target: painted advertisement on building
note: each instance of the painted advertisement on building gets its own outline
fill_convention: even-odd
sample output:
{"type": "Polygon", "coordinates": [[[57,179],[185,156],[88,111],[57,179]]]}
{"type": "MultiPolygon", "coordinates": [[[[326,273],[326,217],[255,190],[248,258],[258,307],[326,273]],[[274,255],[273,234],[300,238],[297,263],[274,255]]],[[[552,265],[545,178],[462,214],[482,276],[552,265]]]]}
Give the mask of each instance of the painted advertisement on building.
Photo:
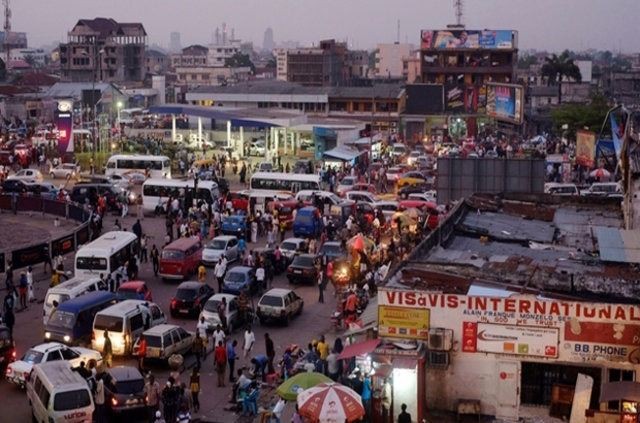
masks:
{"type": "Polygon", "coordinates": [[[425,50],[430,49],[510,49],[515,48],[514,35],[514,31],[508,30],[423,30],[421,33],[421,49],[425,50]]]}
{"type": "Polygon", "coordinates": [[[576,162],[580,165],[589,168],[594,167],[594,162],[596,146],[596,135],[594,132],[585,130],[578,130],[576,133],[576,162]]]}
{"type": "Polygon", "coordinates": [[[523,120],[524,96],[524,89],[522,86],[513,84],[487,84],[486,105],[486,114],[493,118],[517,124],[521,124],[523,120]]]}
{"type": "Polygon", "coordinates": [[[429,328],[453,329],[455,350],[462,353],[489,353],[532,357],[569,362],[583,362],[604,361],[640,364],[640,305],[613,304],[541,299],[537,297],[515,294],[509,297],[477,297],[460,295],[387,290],[380,290],[378,294],[378,307],[390,307],[429,310],[429,328]]]}

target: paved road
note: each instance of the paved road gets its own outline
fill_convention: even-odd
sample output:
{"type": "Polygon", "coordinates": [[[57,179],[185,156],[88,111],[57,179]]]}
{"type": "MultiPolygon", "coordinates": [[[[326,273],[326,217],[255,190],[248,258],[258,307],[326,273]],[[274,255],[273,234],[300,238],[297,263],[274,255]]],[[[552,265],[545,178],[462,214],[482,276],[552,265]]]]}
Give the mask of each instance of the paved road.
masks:
{"type": "MultiPolygon", "coordinates": [[[[264,333],[268,331],[276,345],[276,360],[283,354],[283,347],[292,343],[305,345],[330,329],[329,317],[335,308],[331,287],[325,292],[325,304],[318,304],[318,289],[314,286],[297,286],[293,288],[305,301],[304,312],[292,321],[289,327],[275,325],[255,328],[257,342],[254,350],[255,354],[264,352],[264,333]]],[[[212,356],[208,355],[201,372],[201,381],[202,391],[200,399],[202,410],[196,416],[208,421],[217,422],[230,422],[235,420],[234,414],[222,410],[227,404],[231,387],[217,388],[212,356]]],[[[19,357],[31,346],[43,342],[42,303],[32,303],[26,310],[16,314],[15,338],[19,357]]],[[[177,324],[191,331],[195,330],[196,320],[171,318],[169,312],[169,302],[176,289],[177,283],[166,283],[153,276],[151,263],[142,264],[140,271],[140,279],[145,280],[152,289],[154,300],[162,307],[170,323],[177,324]]],[[[25,422],[30,420],[30,408],[24,392],[2,379],[0,383],[0,398],[11,407],[5,407],[0,421],[25,422]]],[[[162,244],[164,234],[164,219],[160,218],[146,217],[142,222],[143,231],[154,237],[150,243],[162,244]]],[[[49,282],[49,276],[44,274],[42,266],[37,266],[36,271],[36,297],[42,301],[49,282]]],[[[151,370],[162,384],[169,375],[168,368],[156,367],[151,370]]],[[[274,287],[289,287],[286,277],[281,275],[274,280],[274,287]]],[[[108,216],[104,223],[105,231],[112,230],[115,216],[108,216]]],[[[68,255],[65,259],[65,269],[73,269],[73,255],[68,255]]],[[[213,279],[213,269],[209,269],[207,282],[217,290],[217,285],[213,279]]],[[[127,229],[135,222],[135,217],[127,217],[122,222],[127,229]]],[[[132,359],[116,360],[115,364],[135,365],[132,359]]],[[[242,345],[241,334],[236,332],[232,336],[242,345]]],[[[184,373],[181,380],[188,382],[188,374],[184,373]]],[[[193,357],[187,357],[187,365],[192,363],[193,357]]],[[[266,240],[262,239],[258,241],[261,247],[266,240]]],[[[28,215],[23,215],[23,219],[29,219],[28,215]]],[[[249,248],[259,246],[250,244],[249,248]]],[[[254,298],[255,303],[260,298],[254,298]]]]}

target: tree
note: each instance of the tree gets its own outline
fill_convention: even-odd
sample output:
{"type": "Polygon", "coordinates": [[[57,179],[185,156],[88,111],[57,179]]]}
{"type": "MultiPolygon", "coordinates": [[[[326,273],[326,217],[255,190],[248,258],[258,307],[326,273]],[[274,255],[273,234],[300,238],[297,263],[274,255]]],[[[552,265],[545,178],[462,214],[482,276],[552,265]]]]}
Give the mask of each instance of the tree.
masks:
{"type": "Polygon", "coordinates": [[[532,55],[526,54],[518,58],[518,62],[517,67],[520,69],[529,69],[533,64],[534,66],[537,62],[537,58],[532,55]]]}
{"type": "Polygon", "coordinates": [[[229,67],[233,68],[238,67],[250,67],[252,73],[255,73],[255,66],[251,60],[248,54],[244,54],[239,52],[233,55],[232,57],[225,59],[225,67],[229,67]]]}
{"type": "Polygon", "coordinates": [[[576,130],[585,128],[595,132],[599,131],[605,119],[610,106],[606,97],[600,94],[596,94],[591,97],[589,104],[568,104],[562,105],[551,112],[552,120],[555,128],[558,133],[564,132],[563,126],[567,124],[567,137],[571,139],[575,139],[576,130]]]}
{"type": "Polygon", "coordinates": [[[38,64],[36,60],[35,56],[29,54],[24,56],[24,60],[31,68],[35,68],[38,67],[38,64]]]}
{"type": "Polygon", "coordinates": [[[545,58],[545,62],[541,70],[542,76],[546,78],[548,85],[559,85],[559,103],[561,103],[562,97],[562,83],[565,78],[581,83],[582,77],[579,68],[574,62],[569,51],[566,50],[559,56],[555,54],[545,58]]]}

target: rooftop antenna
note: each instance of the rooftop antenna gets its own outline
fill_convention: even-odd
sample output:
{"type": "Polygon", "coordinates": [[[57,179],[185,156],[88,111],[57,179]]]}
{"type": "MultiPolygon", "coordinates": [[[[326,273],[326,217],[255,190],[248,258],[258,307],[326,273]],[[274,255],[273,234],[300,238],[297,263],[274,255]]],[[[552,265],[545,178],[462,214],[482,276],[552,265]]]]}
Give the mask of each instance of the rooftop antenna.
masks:
{"type": "Polygon", "coordinates": [[[454,4],[456,20],[456,25],[459,26],[463,25],[462,21],[463,19],[463,0],[454,0],[454,4]]]}
{"type": "Polygon", "coordinates": [[[9,65],[10,53],[10,43],[11,21],[11,17],[10,0],[3,0],[5,18],[4,25],[4,45],[6,58],[5,59],[5,66],[7,69],[9,65]]]}
{"type": "Polygon", "coordinates": [[[398,18],[397,23],[397,32],[396,43],[399,44],[400,42],[400,21],[398,18]]]}

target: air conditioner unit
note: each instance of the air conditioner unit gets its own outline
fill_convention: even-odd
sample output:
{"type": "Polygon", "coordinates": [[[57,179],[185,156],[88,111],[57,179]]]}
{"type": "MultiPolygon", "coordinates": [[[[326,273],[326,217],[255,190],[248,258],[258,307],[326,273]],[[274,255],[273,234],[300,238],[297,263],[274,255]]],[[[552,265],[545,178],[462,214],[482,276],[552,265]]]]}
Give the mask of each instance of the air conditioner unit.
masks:
{"type": "Polygon", "coordinates": [[[428,364],[430,368],[444,369],[448,368],[449,364],[449,352],[445,351],[428,351],[428,364]]]}
{"type": "Polygon", "coordinates": [[[429,330],[428,343],[428,349],[435,351],[449,351],[452,349],[453,339],[453,330],[449,329],[439,328],[432,328],[429,330]]]}

